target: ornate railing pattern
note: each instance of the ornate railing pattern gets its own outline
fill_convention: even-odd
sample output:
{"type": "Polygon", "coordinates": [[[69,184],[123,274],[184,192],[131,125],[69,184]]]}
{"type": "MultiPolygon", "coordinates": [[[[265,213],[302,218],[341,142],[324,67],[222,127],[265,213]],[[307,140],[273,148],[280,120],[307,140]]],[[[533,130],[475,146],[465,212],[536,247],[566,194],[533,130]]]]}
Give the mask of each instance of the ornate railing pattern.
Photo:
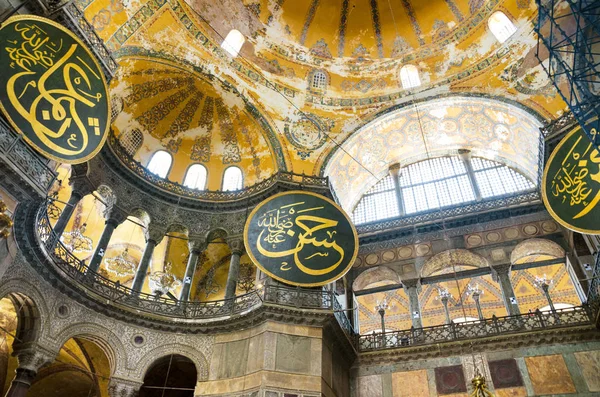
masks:
{"type": "Polygon", "coordinates": [[[327,291],[286,287],[282,286],[269,285],[233,299],[208,302],[184,301],[176,301],[172,299],[135,291],[88,269],[84,261],[80,260],[67,249],[55,234],[46,211],[47,206],[42,206],[37,213],[36,231],[37,237],[46,254],[57,269],[78,285],[103,299],[106,303],[123,305],[135,310],[176,318],[195,319],[213,319],[246,313],[261,306],[263,302],[306,309],[326,310],[331,311],[334,299],[331,291],[327,291]]]}
{"type": "Polygon", "coordinates": [[[3,118],[0,118],[0,156],[11,163],[31,181],[33,182],[39,191],[45,194],[53,183],[56,177],[56,173],[46,164],[46,160],[39,155],[24,142],[19,134],[15,133],[12,128],[3,118]]]}
{"type": "Polygon", "coordinates": [[[476,338],[487,337],[503,334],[517,333],[552,328],[573,326],[590,324],[590,315],[589,308],[584,306],[558,310],[554,312],[549,311],[524,314],[515,316],[495,317],[489,319],[444,325],[397,331],[390,331],[365,335],[361,335],[358,339],[358,351],[362,352],[385,349],[398,348],[476,338]]]}
{"type": "Polygon", "coordinates": [[[412,216],[406,216],[359,225],[357,227],[357,231],[359,235],[410,226],[436,221],[442,219],[448,219],[456,217],[485,211],[530,203],[540,202],[540,193],[536,190],[516,195],[497,198],[469,204],[462,204],[456,207],[446,208],[425,213],[416,214],[412,216]]]}
{"type": "Polygon", "coordinates": [[[593,269],[591,282],[590,282],[588,291],[587,302],[593,317],[597,319],[600,315],[600,251],[595,253],[595,264],[593,269]]]}
{"type": "Polygon", "coordinates": [[[300,185],[307,188],[314,188],[331,190],[328,178],[280,171],[268,178],[253,185],[238,191],[217,191],[192,189],[178,183],[160,177],[150,172],[140,163],[131,157],[115,135],[112,132],[109,136],[110,146],[121,162],[138,176],[150,182],[161,189],[178,195],[195,199],[210,201],[234,201],[250,197],[260,193],[274,186],[278,183],[288,183],[296,185],[300,185]]]}

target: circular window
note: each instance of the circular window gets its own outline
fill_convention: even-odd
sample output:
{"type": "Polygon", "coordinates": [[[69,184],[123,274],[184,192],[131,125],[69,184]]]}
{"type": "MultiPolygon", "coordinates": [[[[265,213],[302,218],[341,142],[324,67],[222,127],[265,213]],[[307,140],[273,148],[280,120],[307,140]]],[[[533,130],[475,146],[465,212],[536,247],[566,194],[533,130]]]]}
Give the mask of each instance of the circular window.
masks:
{"type": "Polygon", "coordinates": [[[69,312],[69,310],[67,306],[65,305],[60,305],[57,310],[59,317],[60,317],[64,318],[68,316],[69,312]]]}
{"type": "Polygon", "coordinates": [[[133,337],[133,344],[137,346],[139,346],[143,345],[145,341],[144,337],[140,335],[137,335],[133,337]]]}

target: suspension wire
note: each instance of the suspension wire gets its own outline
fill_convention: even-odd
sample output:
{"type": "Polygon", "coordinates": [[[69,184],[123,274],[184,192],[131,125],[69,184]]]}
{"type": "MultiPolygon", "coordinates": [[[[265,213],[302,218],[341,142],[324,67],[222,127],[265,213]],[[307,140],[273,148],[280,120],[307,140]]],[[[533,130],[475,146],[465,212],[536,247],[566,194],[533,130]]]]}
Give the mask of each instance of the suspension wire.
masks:
{"type": "MultiPolygon", "coordinates": [[[[317,124],[303,111],[278,89],[275,84],[266,84],[267,88],[272,90],[279,94],[287,102],[299,113],[316,125],[321,133],[322,133],[341,150],[360,166],[375,178],[377,178],[376,175],[367,168],[344,148],[328,133],[322,130],[321,126],[317,124]]],[[[196,15],[220,38],[224,41],[225,39],[212,25],[212,24],[205,19],[199,12],[192,7],[189,7],[195,15],[196,15]]],[[[267,82],[270,82],[262,73],[261,71],[254,67],[252,62],[251,62],[241,54],[237,55],[242,59],[260,76],[267,82]]],[[[358,120],[362,120],[361,116],[357,116],[358,120]]]]}

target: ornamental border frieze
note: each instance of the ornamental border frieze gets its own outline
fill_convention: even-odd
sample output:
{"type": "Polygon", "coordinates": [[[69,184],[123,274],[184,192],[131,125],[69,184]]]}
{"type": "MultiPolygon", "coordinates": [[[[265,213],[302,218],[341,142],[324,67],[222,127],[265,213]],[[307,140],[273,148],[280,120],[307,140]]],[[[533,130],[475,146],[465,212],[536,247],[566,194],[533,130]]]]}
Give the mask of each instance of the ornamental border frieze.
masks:
{"type": "Polygon", "coordinates": [[[366,353],[360,353],[353,365],[355,369],[367,366],[399,363],[399,360],[408,361],[447,357],[461,355],[468,353],[483,353],[538,346],[584,342],[600,341],[600,332],[592,325],[587,326],[573,327],[543,331],[531,331],[515,335],[509,334],[488,338],[477,338],[477,344],[473,344],[473,339],[443,343],[435,343],[414,347],[405,347],[397,349],[382,350],[366,353]]]}

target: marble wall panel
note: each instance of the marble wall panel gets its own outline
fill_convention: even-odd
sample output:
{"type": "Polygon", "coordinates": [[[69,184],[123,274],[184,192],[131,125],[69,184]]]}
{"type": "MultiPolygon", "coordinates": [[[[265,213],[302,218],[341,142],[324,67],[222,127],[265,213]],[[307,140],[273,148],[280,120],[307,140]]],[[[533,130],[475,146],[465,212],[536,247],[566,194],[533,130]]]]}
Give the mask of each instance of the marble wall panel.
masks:
{"type": "Polygon", "coordinates": [[[382,396],[383,394],[382,380],[380,375],[371,375],[358,378],[357,387],[358,390],[357,397],[367,397],[382,396]]]}
{"type": "Polygon", "coordinates": [[[496,397],[525,397],[527,396],[527,392],[525,387],[515,387],[517,388],[512,388],[496,389],[494,393],[496,397]]]}
{"type": "Polygon", "coordinates": [[[560,394],[575,393],[576,389],[570,375],[562,355],[550,355],[548,356],[525,357],[525,361],[530,378],[536,395],[555,394],[560,394]]]}
{"type": "Polygon", "coordinates": [[[309,374],[311,370],[311,338],[291,335],[279,334],[277,337],[277,342],[275,368],[277,371],[309,374]]]}
{"type": "Polygon", "coordinates": [[[427,373],[427,370],[417,370],[419,371],[396,372],[392,374],[392,387],[393,397],[403,397],[426,396],[430,395],[427,373]]]}
{"type": "Polygon", "coordinates": [[[573,353],[576,359],[590,392],[600,392],[600,351],[589,351],[587,352],[581,352],[573,353]]]}
{"type": "Polygon", "coordinates": [[[264,365],[264,346],[265,334],[261,334],[253,337],[249,339],[248,359],[246,373],[251,373],[263,369],[264,365]]]}
{"type": "Polygon", "coordinates": [[[464,393],[467,391],[465,379],[462,365],[454,365],[456,366],[439,367],[434,370],[435,374],[436,388],[439,395],[444,395],[460,393],[464,393]]]}
{"type": "Polygon", "coordinates": [[[519,387],[523,386],[523,382],[522,377],[515,359],[507,359],[503,360],[489,361],[489,369],[491,374],[491,378],[495,389],[510,388],[519,387]]]}
{"type": "Polygon", "coordinates": [[[223,346],[219,369],[219,379],[232,378],[242,376],[246,373],[248,358],[249,339],[246,339],[237,341],[225,343],[223,346]]]}

